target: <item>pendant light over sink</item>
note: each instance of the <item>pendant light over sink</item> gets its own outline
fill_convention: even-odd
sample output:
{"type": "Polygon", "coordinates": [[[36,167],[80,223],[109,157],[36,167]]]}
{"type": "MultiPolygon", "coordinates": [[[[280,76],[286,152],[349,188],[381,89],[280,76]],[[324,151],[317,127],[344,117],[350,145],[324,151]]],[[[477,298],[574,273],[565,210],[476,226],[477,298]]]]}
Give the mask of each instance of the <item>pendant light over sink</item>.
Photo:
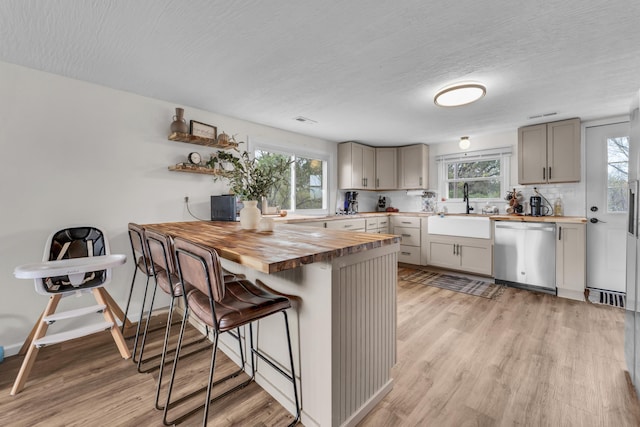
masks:
{"type": "Polygon", "coordinates": [[[434,103],[439,106],[444,107],[455,107],[469,104],[482,98],[486,93],[486,87],[480,83],[468,82],[463,83],[457,83],[446,87],[438,91],[434,98],[434,103]]]}

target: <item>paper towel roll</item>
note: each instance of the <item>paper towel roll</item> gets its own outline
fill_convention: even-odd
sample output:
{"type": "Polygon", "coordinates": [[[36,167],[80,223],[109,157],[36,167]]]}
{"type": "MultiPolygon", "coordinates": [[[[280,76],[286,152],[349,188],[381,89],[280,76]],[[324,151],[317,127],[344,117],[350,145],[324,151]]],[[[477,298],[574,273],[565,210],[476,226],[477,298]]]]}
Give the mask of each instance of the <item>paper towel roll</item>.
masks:
{"type": "Polygon", "coordinates": [[[407,195],[410,196],[423,196],[424,190],[407,190],[407,195]]]}

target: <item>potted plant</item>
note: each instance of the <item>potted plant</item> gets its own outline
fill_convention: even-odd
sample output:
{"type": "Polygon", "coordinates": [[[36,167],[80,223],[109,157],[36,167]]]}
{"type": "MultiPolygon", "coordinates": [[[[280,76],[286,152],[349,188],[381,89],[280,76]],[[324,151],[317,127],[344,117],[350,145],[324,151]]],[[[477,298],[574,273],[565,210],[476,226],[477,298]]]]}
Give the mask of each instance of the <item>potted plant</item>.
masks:
{"type": "Polygon", "coordinates": [[[220,150],[213,154],[206,165],[218,171],[214,178],[214,182],[223,179],[229,182],[231,192],[240,197],[244,204],[244,208],[240,212],[240,219],[241,227],[247,229],[256,229],[260,220],[261,215],[257,205],[258,201],[267,196],[276,185],[285,178],[292,162],[293,161],[283,157],[277,157],[269,162],[261,162],[255,158],[251,158],[248,151],[233,150],[241,153],[238,157],[231,152],[220,150]]]}

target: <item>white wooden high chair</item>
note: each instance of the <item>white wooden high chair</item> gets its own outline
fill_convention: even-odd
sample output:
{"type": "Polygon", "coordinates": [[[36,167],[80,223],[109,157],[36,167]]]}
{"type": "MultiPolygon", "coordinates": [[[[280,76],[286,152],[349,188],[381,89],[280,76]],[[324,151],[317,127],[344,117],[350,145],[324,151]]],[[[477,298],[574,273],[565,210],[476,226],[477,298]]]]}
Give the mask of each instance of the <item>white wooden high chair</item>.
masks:
{"type": "Polygon", "coordinates": [[[26,340],[20,352],[27,352],[10,394],[15,395],[22,390],[41,347],[85,336],[106,330],[110,331],[122,357],[126,359],[132,356],[116,323],[114,312],[120,317],[124,317],[122,312],[103,287],[111,281],[111,268],[125,263],[127,256],[119,254],[110,254],[108,239],[100,229],[89,226],[66,228],[51,234],[46,244],[42,262],[19,266],[14,271],[15,278],[34,279],[37,293],[50,296],[47,306],[26,340]],[[59,333],[46,335],[48,326],[56,321],[89,315],[102,312],[104,320],[59,333]],[[56,313],[56,309],[61,298],[65,296],[92,292],[98,304],[86,307],[56,313]]]}

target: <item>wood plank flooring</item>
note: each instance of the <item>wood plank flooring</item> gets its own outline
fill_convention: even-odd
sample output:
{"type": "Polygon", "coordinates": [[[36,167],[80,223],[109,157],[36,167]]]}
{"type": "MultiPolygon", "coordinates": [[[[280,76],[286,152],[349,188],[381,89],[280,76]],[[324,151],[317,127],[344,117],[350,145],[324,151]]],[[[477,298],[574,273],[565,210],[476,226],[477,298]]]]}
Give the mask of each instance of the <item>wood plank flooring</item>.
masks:
{"type": "MultiPolygon", "coordinates": [[[[394,390],[360,423],[364,426],[640,426],[640,405],[626,376],[623,349],[623,310],[509,288],[495,301],[399,280],[398,295],[398,362],[394,370],[394,390]]],[[[121,359],[109,333],[42,349],[23,392],[15,396],[8,395],[22,358],[13,356],[0,364],[0,426],[162,426],[162,413],[153,408],[157,372],[138,374],[132,361],[121,359]]],[[[211,406],[209,425],[275,426],[286,425],[293,417],[254,383],[211,406]]],[[[208,370],[210,351],[201,351],[188,357],[182,365],[184,375],[179,382],[181,388],[198,389],[208,370]]],[[[152,345],[144,352],[154,354],[161,343],[162,329],[151,334],[152,345]]],[[[181,426],[201,425],[202,411],[182,421],[181,426]]],[[[224,357],[219,367],[227,372],[233,364],[224,357]]],[[[198,395],[191,407],[197,407],[204,395],[198,395]]],[[[190,340],[197,339],[197,331],[190,330],[190,340]]],[[[401,267],[399,277],[409,272],[401,267]]]]}

